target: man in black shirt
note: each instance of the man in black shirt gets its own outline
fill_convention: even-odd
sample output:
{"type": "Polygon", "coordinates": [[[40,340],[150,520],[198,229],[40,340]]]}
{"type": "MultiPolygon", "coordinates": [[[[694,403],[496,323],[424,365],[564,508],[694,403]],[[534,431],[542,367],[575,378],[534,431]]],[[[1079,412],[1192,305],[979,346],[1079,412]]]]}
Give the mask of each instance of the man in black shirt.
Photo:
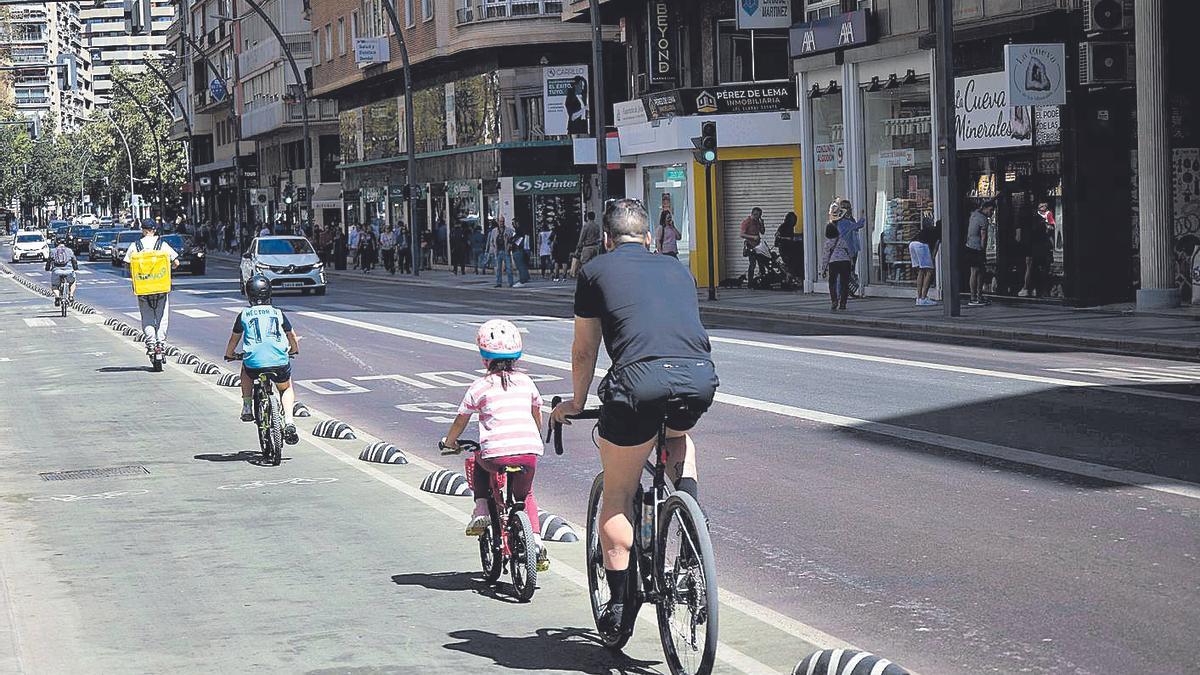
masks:
{"type": "Polygon", "coordinates": [[[596,257],[581,269],[577,280],[572,358],[573,400],[562,403],[553,413],[555,422],[568,423],[566,418],[581,411],[592,383],[601,338],[613,363],[597,390],[602,403],[599,425],[599,447],[605,478],[599,530],[611,600],[601,620],[605,629],[621,626],[633,530],[629,517],[643,466],[652,451],[664,416],[668,427],[668,471],[678,489],[698,499],[695,448],[687,433],[711,405],[719,383],[711,360],[709,339],[699,317],[695,282],[685,267],[670,257],[650,253],[651,237],[648,215],[641,204],[633,200],[617,200],[606,211],[603,224],[606,255],[596,257]],[[686,405],[682,411],[668,412],[667,400],[678,399],[686,405]]]}

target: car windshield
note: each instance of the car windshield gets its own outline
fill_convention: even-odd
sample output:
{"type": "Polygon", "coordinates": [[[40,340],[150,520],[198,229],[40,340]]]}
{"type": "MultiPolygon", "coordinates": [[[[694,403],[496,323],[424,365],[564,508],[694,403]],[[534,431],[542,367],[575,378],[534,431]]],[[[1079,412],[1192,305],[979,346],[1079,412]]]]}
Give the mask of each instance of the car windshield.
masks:
{"type": "Polygon", "coordinates": [[[83,238],[90,238],[95,234],[96,230],[91,228],[83,228],[77,231],[77,236],[83,238]]]}
{"type": "Polygon", "coordinates": [[[307,239],[295,238],[297,239],[267,239],[258,241],[258,255],[289,255],[310,254],[314,252],[313,248],[307,239]]]}
{"type": "Polygon", "coordinates": [[[117,233],[101,231],[96,233],[93,239],[94,243],[107,243],[115,239],[117,233]]]}
{"type": "Polygon", "coordinates": [[[187,247],[182,236],[176,234],[171,235],[162,236],[162,240],[173,249],[178,252],[184,251],[187,247]]]}
{"type": "Polygon", "coordinates": [[[17,242],[20,243],[39,242],[44,241],[44,237],[39,234],[26,234],[24,235],[19,235],[17,238],[17,242]]]}
{"type": "Polygon", "coordinates": [[[142,238],[141,231],[126,231],[119,233],[117,241],[120,243],[131,243],[142,238]]]}

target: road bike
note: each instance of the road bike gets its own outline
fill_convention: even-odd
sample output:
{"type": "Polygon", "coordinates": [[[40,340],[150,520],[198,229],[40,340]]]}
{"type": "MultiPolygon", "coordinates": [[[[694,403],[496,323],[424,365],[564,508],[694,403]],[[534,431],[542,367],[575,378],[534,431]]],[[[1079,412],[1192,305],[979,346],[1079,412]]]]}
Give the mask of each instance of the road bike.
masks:
{"type": "Polygon", "coordinates": [[[73,298],[73,293],[70,293],[71,283],[68,279],[74,276],[63,275],[53,272],[55,285],[54,289],[57,293],[58,305],[61,313],[61,317],[65,318],[68,314],[69,305],[73,298]]]}
{"type": "MultiPolygon", "coordinates": [[[[478,539],[482,569],[488,583],[496,583],[507,566],[517,600],[521,602],[529,602],[536,591],[538,570],[538,551],[532,525],[525,511],[525,503],[514,498],[507,476],[526,472],[524,466],[504,466],[503,473],[489,473],[491,497],[488,503],[490,523],[478,539]]],[[[474,453],[476,462],[480,461],[480,444],[474,441],[460,439],[456,446],[439,445],[442,454],[474,453]]]]}
{"type": "MultiPolygon", "coordinates": [[[[263,371],[253,382],[252,403],[254,419],[258,432],[259,443],[263,461],[273,466],[279,466],[282,458],[284,418],[283,407],[277,390],[268,373],[263,371]]],[[[225,359],[229,361],[240,361],[245,355],[236,354],[234,359],[225,359]]]]}
{"type": "MultiPolygon", "coordinates": [[[[622,649],[633,634],[636,617],[643,603],[656,605],[660,640],[671,672],[676,675],[699,675],[711,673],[718,643],[718,592],[714,554],[705,516],[696,501],[689,494],[676,491],[667,476],[667,419],[675,412],[687,406],[682,400],[670,399],[655,444],[653,463],[647,461],[643,471],[651,477],[649,488],[640,483],[635,495],[636,514],[630,514],[635,536],[631,550],[626,597],[621,625],[609,632],[600,629],[600,618],[610,599],[599,534],[599,518],[603,496],[603,471],[594,478],[588,501],[586,545],[586,571],[592,610],[602,642],[611,649],[622,649]]],[[[553,438],[556,454],[563,454],[562,425],[551,421],[546,440],[553,438]]],[[[599,409],[587,409],[569,419],[599,419],[599,409]]],[[[556,408],[562,399],[555,396],[550,409],[556,408]]]]}

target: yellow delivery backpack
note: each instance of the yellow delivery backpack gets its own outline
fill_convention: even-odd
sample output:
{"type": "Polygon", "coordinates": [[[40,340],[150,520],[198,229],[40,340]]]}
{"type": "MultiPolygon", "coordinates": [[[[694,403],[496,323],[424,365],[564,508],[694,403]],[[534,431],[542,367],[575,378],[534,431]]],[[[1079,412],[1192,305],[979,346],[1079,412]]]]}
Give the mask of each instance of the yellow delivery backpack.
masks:
{"type": "Polygon", "coordinates": [[[144,249],[141,240],[134,242],[136,250],[130,259],[130,270],[134,294],[138,296],[165,294],[171,291],[171,260],[167,252],[160,250],[164,243],[161,236],[155,244],[154,248],[149,250],[144,249]]]}

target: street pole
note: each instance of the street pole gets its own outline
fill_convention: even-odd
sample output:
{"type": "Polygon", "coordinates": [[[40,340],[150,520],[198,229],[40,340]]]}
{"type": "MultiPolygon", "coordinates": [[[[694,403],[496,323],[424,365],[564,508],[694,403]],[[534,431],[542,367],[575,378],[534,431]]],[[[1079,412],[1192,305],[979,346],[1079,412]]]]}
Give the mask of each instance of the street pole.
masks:
{"type": "Polygon", "coordinates": [[[93,154],[89,154],[81,169],[80,206],[81,210],[83,207],[85,191],[85,176],[87,168],[93,158],[93,154]]]}
{"type": "Polygon", "coordinates": [[[153,120],[141,102],[128,86],[121,82],[118,77],[113,77],[111,81],[131,98],[135,106],[143,116],[148,126],[148,130],[154,142],[157,172],[156,181],[159,209],[159,215],[165,219],[165,205],[162,182],[162,172],[161,149],[153,120]]]}
{"type": "Polygon", "coordinates": [[[957,175],[956,116],[953,58],[953,5],[951,0],[935,0],[931,7],[937,40],[935,51],[936,66],[935,70],[936,86],[941,106],[938,117],[938,168],[941,185],[940,204],[943,244],[941,248],[944,263],[939,285],[942,291],[944,312],[947,317],[957,317],[961,315],[960,298],[960,276],[958,266],[960,255],[958,182],[957,175]]]}
{"type": "Polygon", "coordinates": [[[708,300],[713,301],[717,300],[715,279],[714,228],[712,197],[711,163],[705,163],[705,181],[707,236],[708,300]]]}
{"type": "Polygon", "coordinates": [[[593,105],[593,123],[596,146],[598,185],[601,209],[606,202],[608,197],[608,183],[604,99],[605,93],[603,59],[602,23],[599,14],[599,0],[589,0],[589,9],[591,28],[593,82],[592,83],[593,105]]]}
{"type": "Polygon", "coordinates": [[[189,176],[189,190],[188,194],[189,214],[192,229],[198,227],[195,193],[195,166],[191,159],[191,155],[194,139],[193,129],[187,113],[187,109],[165,75],[147,59],[143,61],[151,73],[161,81],[170,93],[174,101],[179,107],[187,134],[188,150],[186,154],[189,176]]]}
{"type": "Polygon", "coordinates": [[[130,175],[130,206],[135,218],[137,217],[134,204],[135,190],[134,168],[133,164],[132,155],[128,141],[123,131],[113,118],[107,109],[97,105],[96,108],[102,112],[114,127],[121,139],[126,150],[130,175]]]}
{"type": "Polygon", "coordinates": [[[394,31],[401,57],[405,94],[405,118],[407,169],[405,193],[406,210],[410,234],[410,257],[412,261],[412,276],[420,276],[421,254],[419,248],[419,235],[414,220],[414,204],[416,196],[412,194],[412,188],[416,186],[415,129],[411,66],[405,38],[392,0],[381,0],[394,31]]]}
{"type": "Polygon", "coordinates": [[[313,192],[311,179],[312,149],[310,134],[310,124],[306,83],[283,36],[275,24],[255,0],[245,0],[246,4],[261,18],[276,38],[290,66],[297,83],[302,113],[304,145],[305,177],[306,194],[305,207],[308,222],[310,226],[314,223],[312,207],[313,192]]]}

